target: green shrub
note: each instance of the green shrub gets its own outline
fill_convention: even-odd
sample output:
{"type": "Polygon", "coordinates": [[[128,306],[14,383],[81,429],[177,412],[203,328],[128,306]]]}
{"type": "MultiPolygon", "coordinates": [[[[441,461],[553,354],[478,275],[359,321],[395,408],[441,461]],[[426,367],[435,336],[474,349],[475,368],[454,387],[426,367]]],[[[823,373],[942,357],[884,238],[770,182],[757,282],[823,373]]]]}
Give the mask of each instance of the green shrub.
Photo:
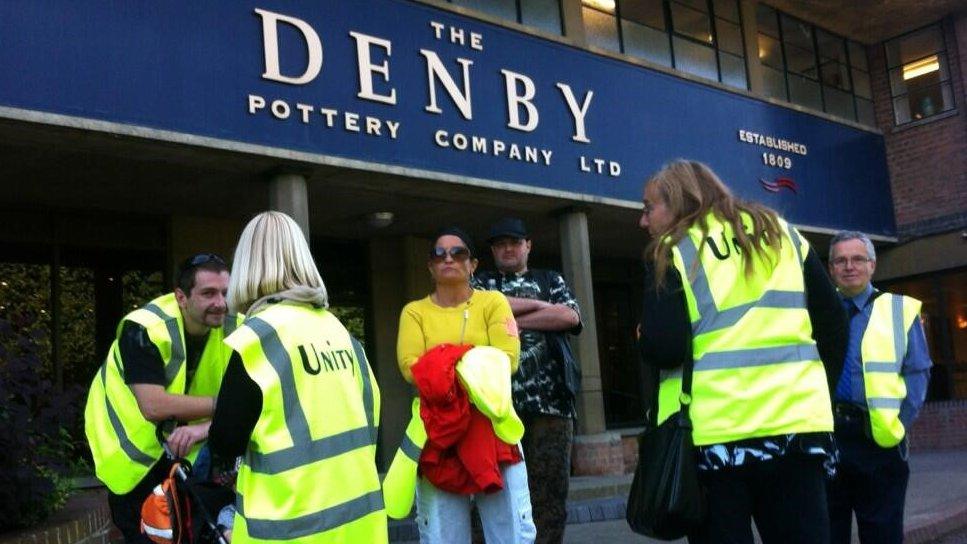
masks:
{"type": "Polygon", "coordinates": [[[71,476],[79,461],[74,442],[68,430],[77,426],[82,391],[78,388],[58,393],[51,382],[43,377],[39,349],[43,339],[35,338],[39,332],[24,334],[24,328],[14,329],[8,322],[0,320],[0,531],[30,526],[41,522],[65,503],[71,491],[71,476]]]}

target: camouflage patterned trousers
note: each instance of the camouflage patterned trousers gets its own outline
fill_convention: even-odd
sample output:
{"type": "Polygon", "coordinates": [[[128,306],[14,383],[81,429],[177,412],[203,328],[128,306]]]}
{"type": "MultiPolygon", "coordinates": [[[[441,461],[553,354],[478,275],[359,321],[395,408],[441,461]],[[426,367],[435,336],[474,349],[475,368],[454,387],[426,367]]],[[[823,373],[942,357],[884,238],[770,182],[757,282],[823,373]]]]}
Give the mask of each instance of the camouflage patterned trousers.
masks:
{"type": "Polygon", "coordinates": [[[571,447],[573,440],[573,420],[562,417],[543,415],[521,414],[526,429],[522,442],[527,470],[534,522],[537,528],[537,543],[562,543],[566,521],[566,502],[569,488],[571,447]]]}

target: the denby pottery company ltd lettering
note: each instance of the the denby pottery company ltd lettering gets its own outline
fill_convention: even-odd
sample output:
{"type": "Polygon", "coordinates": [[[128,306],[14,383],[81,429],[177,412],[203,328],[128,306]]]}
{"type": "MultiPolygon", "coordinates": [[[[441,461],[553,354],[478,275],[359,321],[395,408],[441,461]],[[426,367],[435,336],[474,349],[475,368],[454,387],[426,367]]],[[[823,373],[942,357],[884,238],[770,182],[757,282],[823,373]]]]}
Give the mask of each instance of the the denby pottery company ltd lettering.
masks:
{"type": "MultiPolygon", "coordinates": [[[[464,121],[474,121],[474,59],[485,52],[485,35],[431,20],[426,28],[434,40],[448,42],[461,48],[462,53],[454,59],[442,59],[436,51],[426,48],[401,54],[419,55],[426,67],[426,93],[398,92],[392,77],[391,60],[402,53],[394,50],[392,41],[357,30],[346,31],[356,47],[357,99],[397,107],[400,101],[420,94],[427,98],[422,110],[427,114],[447,117],[456,114],[464,121]]],[[[461,130],[439,127],[424,135],[409,131],[402,121],[341,110],[327,105],[249,93],[247,97],[247,110],[250,115],[268,115],[280,121],[298,123],[393,140],[400,138],[429,138],[441,152],[460,152],[550,167],[555,150],[513,141],[513,134],[473,134],[472,124],[461,130]]],[[[265,80],[296,86],[309,85],[320,77],[325,77],[324,46],[319,34],[307,21],[288,15],[255,8],[254,13],[261,19],[265,70],[260,76],[265,80]],[[287,25],[299,33],[307,54],[305,65],[294,68],[287,64],[284,72],[279,57],[280,25],[287,25]]],[[[539,130],[541,122],[541,103],[555,97],[564,103],[572,129],[568,137],[575,144],[590,144],[593,136],[588,133],[586,120],[593,107],[594,91],[560,81],[546,87],[539,86],[528,74],[502,67],[494,76],[502,78],[506,109],[505,128],[521,133],[533,133],[539,130]]],[[[621,165],[615,161],[578,154],[575,158],[577,174],[617,177],[621,176],[621,165]]],[[[291,40],[292,32],[284,34],[291,40]]]]}

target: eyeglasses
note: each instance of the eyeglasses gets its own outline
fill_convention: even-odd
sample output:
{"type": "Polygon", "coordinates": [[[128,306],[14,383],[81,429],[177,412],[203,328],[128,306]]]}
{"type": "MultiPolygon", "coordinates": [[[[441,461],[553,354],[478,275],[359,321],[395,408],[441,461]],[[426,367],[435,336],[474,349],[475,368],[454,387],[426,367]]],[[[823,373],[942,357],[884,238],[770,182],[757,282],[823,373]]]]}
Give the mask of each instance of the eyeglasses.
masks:
{"type": "Polygon", "coordinates": [[[199,253],[185,260],[180,268],[184,270],[197,267],[210,263],[214,263],[227,266],[224,260],[218,255],[211,253],[199,253]]]}
{"type": "Polygon", "coordinates": [[[436,247],[430,250],[429,259],[434,262],[441,262],[445,260],[448,254],[454,261],[458,261],[462,262],[471,259],[471,254],[468,248],[461,246],[455,246],[450,248],[436,247]]]}
{"type": "Polygon", "coordinates": [[[848,264],[854,267],[862,266],[872,261],[870,258],[863,256],[857,256],[849,257],[841,256],[832,260],[833,267],[844,268],[848,264]]]}

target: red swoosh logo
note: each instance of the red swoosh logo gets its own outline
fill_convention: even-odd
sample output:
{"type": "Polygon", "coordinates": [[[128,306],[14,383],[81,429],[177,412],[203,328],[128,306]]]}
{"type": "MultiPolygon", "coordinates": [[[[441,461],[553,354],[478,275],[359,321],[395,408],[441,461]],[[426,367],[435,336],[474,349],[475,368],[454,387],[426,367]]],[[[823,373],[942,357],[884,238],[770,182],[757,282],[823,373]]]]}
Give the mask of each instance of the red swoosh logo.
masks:
{"type": "Polygon", "coordinates": [[[773,183],[759,177],[759,181],[765,190],[775,193],[778,193],[783,187],[798,195],[798,186],[795,181],[790,178],[784,177],[778,177],[773,183]]]}

